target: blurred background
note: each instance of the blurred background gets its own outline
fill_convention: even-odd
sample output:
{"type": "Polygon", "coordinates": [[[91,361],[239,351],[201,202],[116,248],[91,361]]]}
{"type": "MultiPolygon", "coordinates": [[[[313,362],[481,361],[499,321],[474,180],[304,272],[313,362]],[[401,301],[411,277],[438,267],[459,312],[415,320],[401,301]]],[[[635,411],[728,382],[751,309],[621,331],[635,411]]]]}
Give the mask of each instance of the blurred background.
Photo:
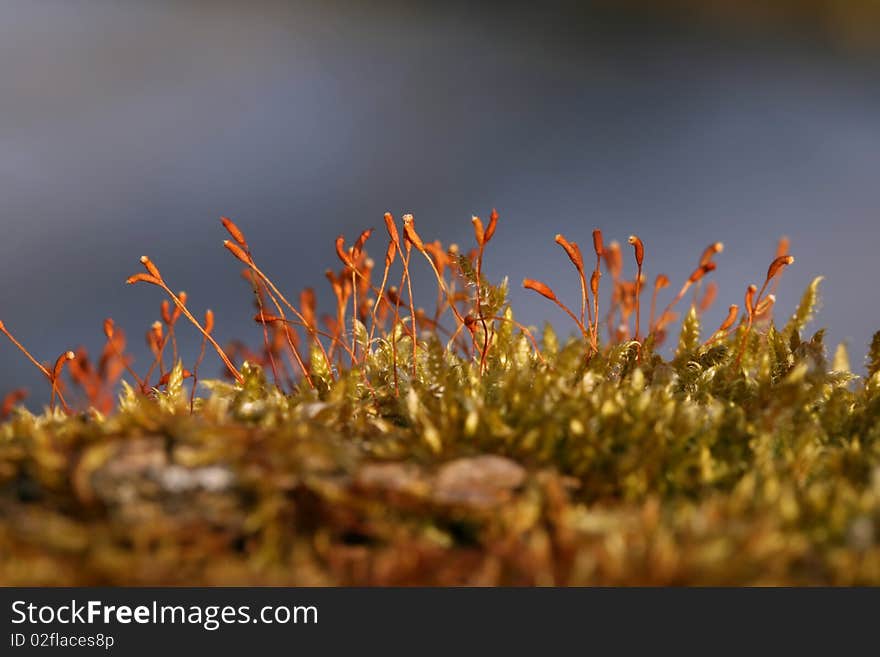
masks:
{"type": "MultiPolygon", "coordinates": [[[[797,261],[781,280],[777,317],[786,317],[813,276],[825,274],[824,307],[814,327],[828,326],[831,344],[846,340],[859,370],[872,332],[880,327],[874,254],[880,231],[880,4],[874,0],[603,1],[522,7],[459,2],[361,2],[3,0],[0,14],[0,318],[42,360],[79,345],[100,350],[102,319],[111,315],[127,332],[141,373],[149,364],[142,334],[159,315],[159,290],[122,284],[148,253],[174,288],[188,290],[193,310],[215,309],[220,340],[238,337],[261,341],[239,265],[222,249],[221,213],[242,225],[263,268],[292,296],[307,284],[325,289],[324,269],[337,266],[332,240],[341,231],[352,240],[363,227],[381,228],[383,211],[413,212],[423,238],[471,244],[470,216],[499,208],[502,222],[485,260],[488,277],[511,276],[513,305],[521,321],[569,327],[555,308],[518,287],[524,275],[544,280],[576,305],[578,282],[552,237],[558,231],[588,247],[592,228],[601,226],[608,241],[636,233],[645,241],[648,280],[663,271],[679,286],[707,244],[721,239],[727,247],[718,259],[719,298],[706,323],[716,326],[751,281],[760,285],[780,235],[788,235],[797,261]]],[[[0,393],[26,385],[34,409],[49,396],[38,372],[6,340],[0,342],[0,393]]],[[[196,334],[182,327],[184,347],[195,350],[196,334]]]]}

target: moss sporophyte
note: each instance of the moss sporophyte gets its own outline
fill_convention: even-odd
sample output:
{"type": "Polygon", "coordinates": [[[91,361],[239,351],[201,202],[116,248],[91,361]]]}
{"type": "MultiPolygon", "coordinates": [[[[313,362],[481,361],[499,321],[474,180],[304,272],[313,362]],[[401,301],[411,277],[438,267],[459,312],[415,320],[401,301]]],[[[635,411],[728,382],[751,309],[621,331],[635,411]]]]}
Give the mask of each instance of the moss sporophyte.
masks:
{"type": "Polygon", "coordinates": [[[663,273],[651,274],[650,245],[631,235],[632,261],[597,229],[591,233],[595,260],[587,262],[577,242],[558,234],[561,271],[573,265],[581,298],[569,305],[547,283],[527,277],[522,285],[551,302],[547,307],[575,326],[575,337],[561,340],[549,323],[540,331],[518,323],[509,304],[507,282],[491,283],[483,256],[503,222],[493,209],[487,221],[473,216],[474,248],[425,241],[412,215],[384,215],[381,272],[367,251],[375,232],[334,241],[339,270],[326,271],[335,303],[323,314],[310,287],[288,297],[261,267],[244,233],[230,218],[221,219],[230,239],[222,244],[243,270],[261,343],[255,347],[223,336],[212,311],[198,310],[185,292],[174,292],[157,265],[146,255],[128,284],[161,291],[160,319],[145,331],[151,361],[136,369],[119,322],[104,320],[105,347],[95,359],[83,349],[62,351],[55,363],[43,363],[0,321],[0,332],[37,367],[48,383],[51,405],[38,416],[21,407],[27,391],[13,389],[0,407],[0,584],[880,584],[880,333],[874,336],[865,370],[853,366],[843,345],[828,357],[823,332],[805,333],[818,301],[820,277],[809,286],[790,318],[774,318],[779,278],[794,261],[783,238],[758,284],[746,283],[742,306],[732,302],[721,325],[704,330],[701,321],[720,293],[711,278],[724,245],[715,241],[702,251],[680,288],[663,273]],[[427,262],[437,286],[427,305],[413,297],[413,257],[427,262]],[[187,363],[176,338],[189,324],[199,333],[200,352],[187,363]],[[217,354],[226,379],[200,379],[208,353],[217,354]]]}

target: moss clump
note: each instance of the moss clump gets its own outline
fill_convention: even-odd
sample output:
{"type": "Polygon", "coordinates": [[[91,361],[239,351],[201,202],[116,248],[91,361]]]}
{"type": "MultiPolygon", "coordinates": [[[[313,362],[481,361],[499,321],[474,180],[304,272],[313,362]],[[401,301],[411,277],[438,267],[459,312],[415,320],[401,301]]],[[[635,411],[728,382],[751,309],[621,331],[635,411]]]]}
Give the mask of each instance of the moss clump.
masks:
{"type": "MultiPolygon", "coordinates": [[[[20,408],[0,428],[0,584],[289,584],[880,584],[880,333],[874,338],[864,378],[852,372],[842,347],[829,362],[822,333],[803,334],[818,299],[818,280],[808,289],[792,319],[778,329],[756,300],[746,320],[701,342],[698,310],[687,312],[677,345],[667,359],[656,346],[664,333],[651,324],[643,343],[626,338],[602,345],[598,318],[580,322],[581,337],[561,342],[548,324],[540,338],[515,322],[503,287],[483,280],[479,263],[487,232],[478,255],[462,262],[457,272],[471,283],[473,310],[454,313],[473,340],[461,347],[434,324],[419,333],[416,348],[399,300],[392,302],[388,332],[354,322],[350,367],[339,368],[341,329],[326,347],[315,338],[303,359],[305,375],[288,392],[272,381],[267,368],[247,362],[235,367],[236,380],[204,382],[210,394],[191,403],[182,362],[164,374],[162,386],[145,390],[124,385],[115,413],[48,411],[38,417],[20,408]]],[[[612,267],[618,306],[622,315],[625,286],[612,267]]],[[[451,281],[438,286],[452,298],[451,281]]]]}
{"type": "Polygon", "coordinates": [[[401,375],[399,397],[384,375],[390,367],[387,344],[371,350],[363,366],[286,396],[266,381],[261,368],[245,365],[243,385],[211,381],[211,393],[191,415],[179,365],[165,390],[145,397],[127,388],[114,415],[18,412],[0,431],[0,580],[5,584],[387,584],[400,583],[577,584],[880,583],[880,375],[873,361],[868,379],[829,365],[820,332],[805,340],[793,324],[757,335],[737,366],[737,334],[702,347],[692,339],[693,320],[687,320],[680,348],[671,362],[632,341],[612,347],[586,361],[581,340],[558,346],[551,328],[544,329],[542,364],[525,337],[501,325],[481,376],[478,363],[449,353],[436,338],[425,336],[413,379],[401,375]]]}

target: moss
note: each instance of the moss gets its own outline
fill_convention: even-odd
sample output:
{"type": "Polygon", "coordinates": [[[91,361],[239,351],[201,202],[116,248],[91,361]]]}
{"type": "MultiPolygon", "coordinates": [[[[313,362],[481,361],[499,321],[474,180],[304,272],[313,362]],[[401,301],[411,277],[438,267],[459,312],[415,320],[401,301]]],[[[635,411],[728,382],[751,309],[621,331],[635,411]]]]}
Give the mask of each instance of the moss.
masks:
{"type": "MultiPolygon", "coordinates": [[[[503,287],[481,281],[481,316],[492,319],[486,354],[455,349],[437,329],[421,333],[414,363],[405,317],[391,332],[371,339],[365,327],[359,333],[361,360],[341,370],[312,345],[309,364],[313,387],[301,380],[292,391],[282,392],[257,364],[241,365],[242,382],[208,381],[192,412],[180,362],[168,375],[166,386],[146,394],[125,385],[114,413],[31,413],[19,408],[0,430],[0,583],[18,584],[880,584],[880,333],[874,338],[866,377],[849,371],[845,353],[828,362],[822,332],[801,337],[818,299],[817,283],[811,286],[791,321],[778,331],[769,320],[700,342],[699,315],[688,312],[672,359],[654,346],[657,337],[590,348],[587,339],[560,340],[548,325],[536,346],[516,324],[503,287]]],[[[481,327],[474,327],[473,345],[485,344],[481,327]]]]}

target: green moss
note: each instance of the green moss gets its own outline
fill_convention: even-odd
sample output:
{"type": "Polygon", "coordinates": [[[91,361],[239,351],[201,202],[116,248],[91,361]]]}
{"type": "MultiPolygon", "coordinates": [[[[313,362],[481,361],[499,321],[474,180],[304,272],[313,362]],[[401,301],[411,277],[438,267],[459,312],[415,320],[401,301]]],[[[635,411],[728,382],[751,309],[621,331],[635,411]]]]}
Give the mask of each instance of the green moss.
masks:
{"type": "Polygon", "coordinates": [[[817,303],[817,278],[783,331],[769,326],[700,344],[699,318],[693,310],[686,316],[674,358],[667,360],[647,342],[610,345],[588,359],[582,340],[560,341],[549,326],[543,331],[541,357],[514,323],[504,289],[482,282],[484,317],[498,316],[482,375],[477,358],[452,353],[435,333],[423,335],[412,377],[411,340],[400,330],[369,343],[365,328],[358,337],[368,355],[362,366],[338,373],[312,348],[313,389],[301,383],[295,394],[282,394],[256,365],[243,365],[243,384],[209,381],[192,414],[179,363],[164,390],[145,396],[125,386],[115,414],[35,415],[20,409],[0,430],[0,582],[7,584],[392,584],[396,583],[617,584],[804,583],[880,584],[880,333],[873,339],[866,378],[850,372],[845,351],[828,364],[822,333],[800,337],[817,303]],[[392,373],[392,339],[397,339],[397,384],[392,373]]]}

